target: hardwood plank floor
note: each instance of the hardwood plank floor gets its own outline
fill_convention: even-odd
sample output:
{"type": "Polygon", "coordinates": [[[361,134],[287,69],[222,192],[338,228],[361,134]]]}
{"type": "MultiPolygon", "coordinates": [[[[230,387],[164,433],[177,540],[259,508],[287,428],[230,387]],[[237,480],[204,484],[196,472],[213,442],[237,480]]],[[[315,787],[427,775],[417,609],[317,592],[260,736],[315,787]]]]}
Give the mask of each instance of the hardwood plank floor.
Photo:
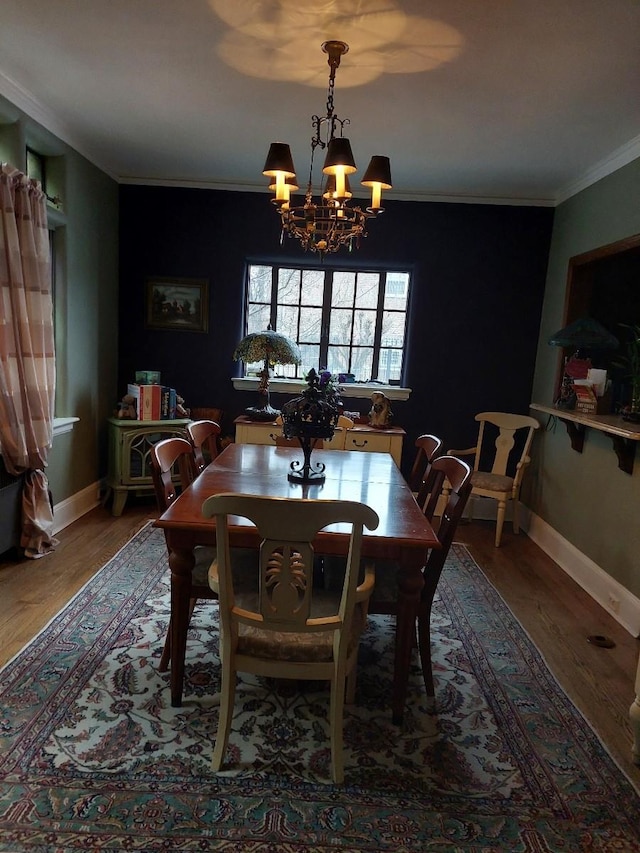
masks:
{"type": "MultiPolygon", "coordinates": [[[[634,698],[634,679],[640,647],[640,641],[632,637],[524,534],[514,536],[507,524],[500,549],[493,546],[494,527],[490,522],[475,521],[459,525],[456,541],[463,542],[510,607],[542,654],[557,680],[599,735],[616,761],[640,789],[640,769],[631,762],[632,737],[627,712],[634,698]],[[589,635],[605,635],[615,642],[613,649],[600,648],[587,641],[589,635]]],[[[0,561],[0,599],[2,606],[0,625],[0,666],[4,664],[38,633],[103,564],[138,530],[156,515],[154,503],[141,501],[128,503],[122,516],[115,519],[107,508],[99,507],[59,533],[60,543],[54,553],[40,560],[0,561]]]]}

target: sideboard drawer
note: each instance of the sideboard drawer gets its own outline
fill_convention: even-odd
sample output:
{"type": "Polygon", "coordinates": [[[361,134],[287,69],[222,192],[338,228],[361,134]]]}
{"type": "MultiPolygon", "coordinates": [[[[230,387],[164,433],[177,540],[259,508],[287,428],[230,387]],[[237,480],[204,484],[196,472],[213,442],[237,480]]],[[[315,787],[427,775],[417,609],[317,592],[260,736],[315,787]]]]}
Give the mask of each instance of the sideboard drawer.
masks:
{"type": "Polygon", "coordinates": [[[395,427],[385,430],[378,430],[364,426],[356,426],[352,429],[347,431],[344,449],[363,452],[386,452],[392,456],[399,468],[401,463],[404,430],[395,427]]]}
{"type": "Polygon", "coordinates": [[[245,444],[255,444],[260,445],[275,444],[275,437],[282,434],[282,427],[273,423],[265,422],[239,423],[236,419],[236,443],[245,444]]]}

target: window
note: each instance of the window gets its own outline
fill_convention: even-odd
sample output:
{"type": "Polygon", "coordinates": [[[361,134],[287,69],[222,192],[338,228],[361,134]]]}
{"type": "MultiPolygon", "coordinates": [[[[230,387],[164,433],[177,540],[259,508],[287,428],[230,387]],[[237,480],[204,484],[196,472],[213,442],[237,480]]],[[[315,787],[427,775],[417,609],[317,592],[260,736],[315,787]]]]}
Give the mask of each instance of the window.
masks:
{"type": "Polygon", "coordinates": [[[26,172],[29,177],[40,182],[42,189],[46,194],[47,189],[46,178],[46,158],[32,148],[26,147],[26,172]]]}
{"type": "MultiPolygon", "coordinates": [[[[375,380],[400,382],[402,374],[410,277],[409,271],[372,271],[336,270],[255,264],[249,264],[247,274],[246,299],[246,333],[258,332],[270,326],[298,343],[302,354],[301,366],[279,366],[279,373],[289,377],[301,377],[312,367],[325,367],[335,374],[353,374],[357,381],[375,380]]],[[[247,369],[260,369],[261,365],[246,365],[247,369]]]]}

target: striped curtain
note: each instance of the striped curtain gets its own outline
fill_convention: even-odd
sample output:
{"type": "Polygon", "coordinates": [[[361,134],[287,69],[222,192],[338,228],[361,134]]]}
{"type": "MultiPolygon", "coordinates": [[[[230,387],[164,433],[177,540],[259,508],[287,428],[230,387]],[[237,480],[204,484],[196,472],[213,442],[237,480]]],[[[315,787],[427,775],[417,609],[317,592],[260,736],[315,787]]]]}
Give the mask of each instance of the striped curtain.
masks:
{"type": "Polygon", "coordinates": [[[45,195],[38,184],[10,165],[2,164],[0,176],[0,448],[7,471],[15,475],[24,474],[23,509],[21,544],[26,556],[33,558],[44,556],[58,543],[53,536],[53,514],[45,470],[52,441],[53,411],[55,391],[55,363],[51,282],[51,265],[45,195]]]}

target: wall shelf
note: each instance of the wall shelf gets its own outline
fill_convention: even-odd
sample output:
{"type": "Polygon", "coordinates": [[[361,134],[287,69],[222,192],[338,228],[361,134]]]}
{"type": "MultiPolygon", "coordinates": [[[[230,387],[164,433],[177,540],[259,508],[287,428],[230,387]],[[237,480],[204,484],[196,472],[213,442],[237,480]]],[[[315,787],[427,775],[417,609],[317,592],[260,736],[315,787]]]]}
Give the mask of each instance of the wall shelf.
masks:
{"type": "Polygon", "coordinates": [[[570,410],[565,410],[535,403],[530,403],[530,409],[554,416],[563,422],[569,435],[572,448],[579,453],[583,451],[584,439],[587,428],[593,429],[610,435],[618,461],[618,467],[626,473],[632,474],[637,444],[640,440],[640,424],[635,424],[623,421],[620,415],[589,415],[570,410]]]}

